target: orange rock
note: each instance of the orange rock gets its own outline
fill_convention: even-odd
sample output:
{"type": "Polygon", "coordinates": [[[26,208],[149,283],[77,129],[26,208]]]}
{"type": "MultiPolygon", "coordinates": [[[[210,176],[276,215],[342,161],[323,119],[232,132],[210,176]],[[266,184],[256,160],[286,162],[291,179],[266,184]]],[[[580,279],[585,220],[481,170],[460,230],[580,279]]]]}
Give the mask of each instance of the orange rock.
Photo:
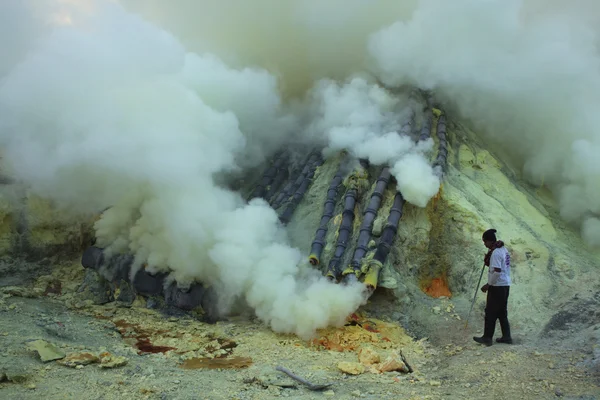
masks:
{"type": "Polygon", "coordinates": [[[447,279],[443,278],[434,278],[428,287],[426,287],[424,291],[430,296],[436,298],[443,297],[447,297],[449,298],[453,296],[448,286],[447,279]]]}
{"type": "Polygon", "coordinates": [[[407,373],[409,372],[409,370],[405,363],[402,361],[401,357],[398,353],[394,353],[387,357],[385,361],[377,366],[377,370],[382,373],[384,372],[397,371],[407,373]]]}

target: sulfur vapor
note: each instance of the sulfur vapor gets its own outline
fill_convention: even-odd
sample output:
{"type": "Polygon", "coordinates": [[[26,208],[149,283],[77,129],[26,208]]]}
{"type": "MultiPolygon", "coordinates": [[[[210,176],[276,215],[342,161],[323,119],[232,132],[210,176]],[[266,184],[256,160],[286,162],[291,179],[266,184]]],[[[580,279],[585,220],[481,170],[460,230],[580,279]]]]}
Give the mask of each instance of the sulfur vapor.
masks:
{"type": "Polygon", "coordinates": [[[175,37],[121,8],[118,4],[97,2],[93,13],[71,13],[73,23],[55,27],[4,77],[0,89],[0,138],[4,154],[3,160],[15,176],[31,185],[36,192],[81,212],[96,212],[110,206],[96,225],[97,244],[111,252],[131,252],[138,267],[147,262],[148,272],[168,271],[182,288],[198,280],[216,288],[219,298],[218,308],[225,314],[240,299],[253,308],[257,316],[278,332],[292,332],[308,338],[319,328],[340,324],[364,302],[362,285],[335,285],[303,264],[300,251],[290,246],[276,214],[262,199],[246,204],[239,194],[217,184],[217,177],[261,162],[287,138],[297,122],[283,111],[275,77],[261,68],[232,69],[214,56],[189,53],[175,37]]]}
{"type": "Polygon", "coordinates": [[[600,246],[600,163],[595,155],[600,151],[600,114],[596,111],[600,103],[600,24],[600,3],[586,0],[572,2],[508,0],[462,0],[447,2],[436,0],[421,0],[411,18],[391,24],[369,37],[369,52],[373,59],[373,70],[385,85],[393,86],[408,84],[435,91],[436,96],[474,124],[496,151],[501,151],[520,164],[526,178],[536,185],[544,184],[554,192],[564,219],[581,227],[582,238],[591,246],[600,246]]]}
{"type": "Polygon", "coordinates": [[[600,246],[600,167],[595,156],[600,148],[598,106],[600,87],[600,3],[593,0],[456,0],[367,1],[359,0],[292,0],[284,2],[273,0],[219,2],[215,0],[182,0],[175,9],[158,0],[121,0],[126,6],[175,31],[186,44],[201,51],[211,51],[235,63],[250,62],[276,72],[285,95],[303,93],[322,78],[334,79],[338,84],[354,74],[368,71],[387,87],[411,85],[430,90],[446,109],[466,121],[470,121],[494,151],[508,156],[531,183],[548,187],[555,195],[563,218],[581,228],[582,235],[588,244],[600,246]]]}
{"type": "Polygon", "coordinates": [[[367,160],[373,165],[390,165],[392,173],[398,182],[397,188],[402,193],[405,200],[419,207],[425,207],[429,201],[439,190],[440,178],[429,163],[430,154],[433,146],[433,140],[418,142],[407,132],[403,132],[403,125],[414,119],[414,114],[422,108],[407,96],[394,95],[380,86],[367,76],[354,76],[341,83],[326,79],[319,80],[310,90],[307,101],[311,110],[312,121],[304,134],[308,137],[320,137],[326,147],[326,152],[337,152],[345,150],[355,157],[367,160]]]}

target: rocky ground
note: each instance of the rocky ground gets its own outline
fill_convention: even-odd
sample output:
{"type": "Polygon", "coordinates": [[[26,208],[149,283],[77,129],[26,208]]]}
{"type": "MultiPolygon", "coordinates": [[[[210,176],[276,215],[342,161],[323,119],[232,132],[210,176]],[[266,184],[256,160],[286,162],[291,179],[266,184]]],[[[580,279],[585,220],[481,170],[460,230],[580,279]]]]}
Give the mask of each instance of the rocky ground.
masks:
{"type": "Polygon", "coordinates": [[[203,323],[199,315],[170,316],[147,308],[144,299],[139,298],[129,307],[117,302],[95,305],[78,290],[85,271],[76,264],[68,264],[38,278],[33,285],[4,286],[0,303],[0,339],[2,355],[0,362],[0,398],[9,399],[266,399],[284,397],[307,399],[327,398],[414,399],[600,399],[599,375],[590,364],[590,350],[571,350],[562,345],[563,337],[544,342],[515,331],[515,345],[482,346],[470,340],[482,324],[481,310],[475,310],[466,329],[464,319],[468,311],[468,299],[437,298],[422,306],[429,326],[437,326],[431,337],[422,337],[423,329],[412,329],[409,321],[398,322],[400,313],[396,302],[383,292],[375,295],[367,306],[349,318],[347,326],[320,331],[314,340],[303,341],[292,335],[275,334],[250,316],[240,316],[213,324],[203,323]],[[316,384],[332,383],[322,391],[313,391],[276,370],[280,365],[316,384]]]}

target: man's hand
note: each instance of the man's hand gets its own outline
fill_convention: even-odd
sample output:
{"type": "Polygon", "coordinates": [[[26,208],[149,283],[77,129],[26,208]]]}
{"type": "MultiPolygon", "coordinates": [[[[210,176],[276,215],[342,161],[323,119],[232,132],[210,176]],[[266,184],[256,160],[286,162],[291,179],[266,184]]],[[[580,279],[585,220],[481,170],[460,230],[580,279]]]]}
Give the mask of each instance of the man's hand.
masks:
{"type": "Polygon", "coordinates": [[[486,292],[487,292],[489,288],[489,284],[486,284],[481,287],[481,291],[485,293],[486,292]]]}

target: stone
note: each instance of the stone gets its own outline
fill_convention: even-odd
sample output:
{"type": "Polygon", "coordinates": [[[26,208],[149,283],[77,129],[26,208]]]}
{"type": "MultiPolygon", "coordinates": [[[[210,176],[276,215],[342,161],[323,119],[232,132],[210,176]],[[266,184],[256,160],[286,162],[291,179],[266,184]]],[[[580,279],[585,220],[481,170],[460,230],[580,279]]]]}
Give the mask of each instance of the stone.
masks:
{"type": "Polygon", "coordinates": [[[113,368],[120,367],[126,365],[128,361],[125,357],[121,356],[116,356],[111,354],[107,352],[104,352],[99,355],[100,363],[100,368],[113,368]]]}
{"type": "Polygon", "coordinates": [[[405,363],[402,361],[401,357],[398,353],[394,353],[389,356],[381,363],[376,366],[377,370],[381,373],[385,372],[396,371],[407,373],[409,372],[409,370],[405,363]]]}
{"type": "Polygon", "coordinates": [[[120,280],[118,287],[118,294],[115,300],[123,305],[128,307],[132,305],[136,299],[136,295],[132,285],[124,280],[120,280]]]}
{"type": "Polygon", "coordinates": [[[63,359],[56,361],[60,364],[69,367],[74,368],[80,365],[87,365],[98,362],[99,358],[95,355],[88,352],[83,352],[79,353],[70,353],[63,359]]]}
{"type": "Polygon", "coordinates": [[[359,350],[358,354],[358,358],[359,362],[365,365],[370,365],[375,364],[380,362],[380,356],[372,347],[368,346],[367,347],[363,347],[359,350]]]}
{"type": "Polygon", "coordinates": [[[83,281],[77,292],[78,292],[78,297],[82,300],[91,300],[93,304],[100,305],[113,301],[113,292],[110,283],[102,277],[99,273],[92,269],[86,269],[83,281]]]}
{"type": "Polygon", "coordinates": [[[9,286],[0,288],[0,294],[8,294],[15,297],[32,298],[39,297],[40,293],[38,293],[30,289],[24,287],[18,286],[9,286]]]}
{"type": "Polygon", "coordinates": [[[359,375],[365,372],[365,366],[357,362],[347,362],[343,361],[338,363],[337,366],[338,369],[347,374],[354,375],[359,375]]]}
{"type": "Polygon", "coordinates": [[[5,380],[14,383],[23,383],[27,381],[30,377],[29,373],[23,369],[18,368],[16,369],[9,369],[5,371],[5,380]]]}
{"type": "Polygon", "coordinates": [[[50,343],[43,340],[34,340],[36,341],[29,342],[27,346],[29,349],[37,352],[42,362],[47,362],[62,359],[67,355],[65,353],[54,345],[50,343]]]}

